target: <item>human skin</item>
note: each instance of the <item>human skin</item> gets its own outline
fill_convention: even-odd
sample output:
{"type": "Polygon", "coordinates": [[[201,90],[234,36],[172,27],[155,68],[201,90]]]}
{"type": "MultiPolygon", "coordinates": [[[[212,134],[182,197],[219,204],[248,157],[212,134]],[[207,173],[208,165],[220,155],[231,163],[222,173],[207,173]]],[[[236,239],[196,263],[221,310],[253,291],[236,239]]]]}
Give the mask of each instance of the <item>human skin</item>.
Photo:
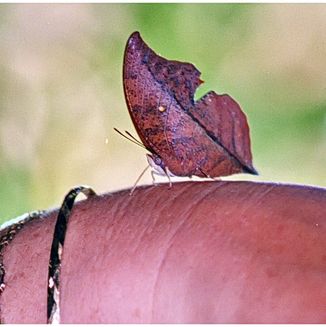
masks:
{"type": "MultiPolygon", "coordinates": [[[[174,183],[171,189],[166,185],[138,187],[131,197],[127,190],[95,197],[76,204],[69,221],[63,253],[60,283],[60,322],[65,323],[231,323],[326,323],[326,190],[312,187],[244,182],[213,182],[174,183]]],[[[43,278],[40,273],[22,289],[23,277],[13,278],[22,269],[29,277],[38,268],[35,262],[26,259],[21,268],[19,262],[7,268],[6,276],[9,282],[1,298],[1,317],[3,322],[30,322],[16,310],[10,309],[6,302],[10,297],[10,292],[15,291],[16,302],[11,300],[10,305],[32,312],[38,302],[43,303],[47,292],[45,287],[43,297],[39,292],[32,306],[33,287],[42,287],[39,281],[43,278]]],[[[40,244],[28,238],[28,229],[32,234],[35,224],[25,227],[6,249],[4,263],[13,261],[12,256],[18,255],[13,249],[25,239],[29,249],[27,257],[33,253],[32,247],[39,248],[40,244]]],[[[34,315],[41,318],[37,322],[46,322],[46,313],[39,309],[34,315]]],[[[56,216],[55,212],[41,223],[48,228],[56,216]]],[[[51,238],[53,233],[48,233],[41,238],[46,238],[51,238]]],[[[41,254],[38,261],[43,265],[44,261],[41,254]]]]}

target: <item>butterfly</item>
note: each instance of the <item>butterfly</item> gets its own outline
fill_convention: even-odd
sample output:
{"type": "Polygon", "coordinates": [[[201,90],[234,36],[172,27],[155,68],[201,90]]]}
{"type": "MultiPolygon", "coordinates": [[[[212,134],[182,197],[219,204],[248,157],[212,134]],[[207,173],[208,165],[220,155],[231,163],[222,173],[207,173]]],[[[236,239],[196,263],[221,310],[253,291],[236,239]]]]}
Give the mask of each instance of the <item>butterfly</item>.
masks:
{"type": "Polygon", "coordinates": [[[249,128],[246,117],[237,102],[228,95],[219,95],[212,90],[197,101],[194,100],[194,93],[201,83],[199,70],[192,63],[168,60],[156,54],[142,39],[139,32],[134,32],[129,38],[125,49],[123,67],[123,83],[126,102],[132,121],[144,147],[148,150],[147,159],[155,174],[173,176],[187,176],[212,177],[225,176],[237,173],[258,174],[252,163],[252,156],[250,148],[249,128]]]}

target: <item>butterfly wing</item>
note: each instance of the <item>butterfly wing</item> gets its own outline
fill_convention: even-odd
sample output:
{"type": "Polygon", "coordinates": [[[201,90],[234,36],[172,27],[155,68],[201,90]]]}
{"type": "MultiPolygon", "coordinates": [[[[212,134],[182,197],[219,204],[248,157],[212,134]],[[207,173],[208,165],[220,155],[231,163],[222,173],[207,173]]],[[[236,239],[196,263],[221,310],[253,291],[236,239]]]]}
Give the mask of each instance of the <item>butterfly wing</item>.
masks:
{"type": "MultiPolygon", "coordinates": [[[[239,151],[238,146],[229,148],[237,139],[237,135],[230,139],[229,133],[240,132],[236,129],[219,130],[226,115],[221,115],[222,119],[214,117],[214,109],[216,112],[216,105],[212,106],[207,105],[206,100],[210,102],[214,95],[209,95],[196,103],[194,101],[194,92],[201,82],[199,78],[200,73],[192,64],[166,60],[153,52],[143,41],[138,32],[134,32],[129,39],[125,51],[123,77],[125,95],[130,115],[140,138],[147,149],[161,158],[164,163],[175,176],[189,176],[193,175],[202,176],[208,175],[212,177],[232,174],[239,172],[250,172],[245,163],[251,161],[251,155],[249,147],[250,157],[239,160],[238,155],[239,151]],[[209,117],[209,124],[205,119],[205,111],[209,117]]],[[[248,147],[248,141],[241,143],[248,147]]],[[[240,151],[240,155],[249,151],[240,151]]],[[[234,116],[234,109],[230,117],[234,116]]],[[[236,118],[243,117],[239,114],[236,118]]]]}
{"type": "Polygon", "coordinates": [[[252,158],[248,123],[245,115],[237,102],[228,95],[219,95],[212,91],[211,91],[198,100],[194,106],[190,108],[189,113],[201,126],[203,126],[206,132],[214,141],[222,146],[230,155],[241,163],[244,172],[255,174],[258,174],[252,164],[252,158]]]}
{"type": "MultiPolygon", "coordinates": [[[[170,61],[157,55],[154,51],[150,49],[140,36],[139,32],[134,32],[130,37],[127,43],[124,56],[123,73],[123,83],[125,96],[130,115],[138,134],[146,148],[152,152],[156,150],[164,150],[164,145],[162,145],[162,139],[161,130],[165,123],[165,118],[164,111],[168,112],[171,108],[174,99],[183,105],[183,108],[188,108],[194,104],[193,95],[196,89],[201,82],[199,78],[200,72],[196,69],[194,65],[177,61],[170,61]]],[[[166,140],[163,141],[166,146],[166,140]]]]}

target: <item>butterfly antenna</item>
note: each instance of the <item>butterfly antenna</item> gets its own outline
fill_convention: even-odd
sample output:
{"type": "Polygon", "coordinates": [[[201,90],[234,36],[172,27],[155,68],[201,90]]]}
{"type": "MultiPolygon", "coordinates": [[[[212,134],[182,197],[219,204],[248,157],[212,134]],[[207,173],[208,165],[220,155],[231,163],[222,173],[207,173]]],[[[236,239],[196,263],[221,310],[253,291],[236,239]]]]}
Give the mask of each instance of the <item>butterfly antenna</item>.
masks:
{"type": "Polygon", "coordinates": [[[132,139],[139,144],[143,146],[144,145],[129,132],[127,131],[124,132],[132,139]]]}
{"type": "Polygon", "coordinates": [[[141,147],[146,150],[146,147],[140,142],[136,139],[129,133],[126,132],[128,136],[125,135],[116,128],[114,128],[115,131],[122,136],[133,143],[141,147]]]}
{"type": "Polygon", "coordinates": [[[132,188],[129,194],[131,196],[136,188],[137,185],[140,180],[143,176],[150,166],[149,164],[142,172],[137,179],[132,188]]]}

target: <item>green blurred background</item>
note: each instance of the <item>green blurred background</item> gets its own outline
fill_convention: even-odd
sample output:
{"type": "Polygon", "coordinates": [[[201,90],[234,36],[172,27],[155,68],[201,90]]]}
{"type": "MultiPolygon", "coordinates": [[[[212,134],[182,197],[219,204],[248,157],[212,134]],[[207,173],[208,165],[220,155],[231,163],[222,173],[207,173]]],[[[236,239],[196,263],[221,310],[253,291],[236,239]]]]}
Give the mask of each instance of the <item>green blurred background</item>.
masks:
{"type": "MultiPolygon", "coordinates": [[[[326,4],[320,4],[107,4],[1,4],[0,10],[0,220],[3,221],[28,211],[58,206],[69,189],[74,185],[89,184],[99,193],[131,187],[147,163],[144,151],[115,133],[113,127],[135,133],[124,100],[121,75],[124,46],[130,34],[136,30],[140,31],[145,41],[156,51],[165,57],[194,63],[201,72],[205,83],[197,93],[198,97],[210,90],[232,95],[241,105],[249,120],[255,166],[261,176],[239,175],[225,178],[296,183],[326,187],[326,4]]],[[[149,172],[140,183],[152,183],[149,172]]]]}

